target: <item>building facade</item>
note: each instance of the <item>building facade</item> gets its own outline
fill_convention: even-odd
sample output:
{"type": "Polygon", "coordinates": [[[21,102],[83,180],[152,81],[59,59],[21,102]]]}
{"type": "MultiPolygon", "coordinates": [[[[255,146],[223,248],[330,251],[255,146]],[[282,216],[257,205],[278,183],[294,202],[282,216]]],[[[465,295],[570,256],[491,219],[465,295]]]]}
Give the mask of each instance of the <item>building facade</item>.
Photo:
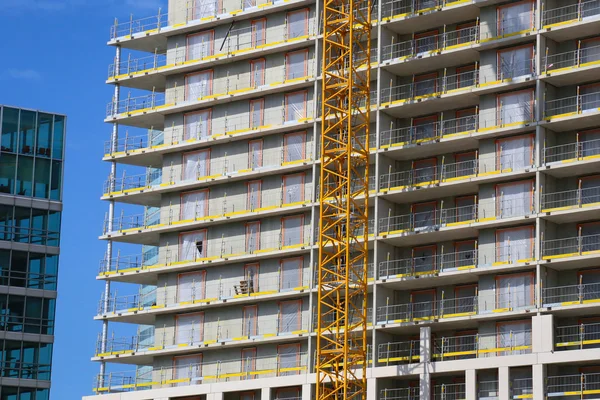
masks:
{"type": "MultiPolygon", "coordinates": [[[[368,400],[439,399],[587,398],[600,390],[600,224],[600,2],[596,0],[382,0],[374,3],[371,63],[361,68],[372,68],[370,214],[371,224],[362,239],[370,241],[368,400]]],[[[314,398],[315,322],[319,176],[322,2],[311,0],[169,0],[168,13],[112,26],[109,44],[117,51],[107,82],[116,89],[105,115],[113,130],[103,157],[112,167],[102,195],[110,207],[101,238],[108,246],[97,278],[106,285],[96,318],[103,326],[93,359],[101,365],[93,390],[101,399],[273,400],[314,398]]]]}
{"type": "Polygon", "coordinates": [[[66,117],[62,115],[0,105],[0,344],[0,400],[49,400],[54,329],[62,204],[62,186],[66,117]]]}

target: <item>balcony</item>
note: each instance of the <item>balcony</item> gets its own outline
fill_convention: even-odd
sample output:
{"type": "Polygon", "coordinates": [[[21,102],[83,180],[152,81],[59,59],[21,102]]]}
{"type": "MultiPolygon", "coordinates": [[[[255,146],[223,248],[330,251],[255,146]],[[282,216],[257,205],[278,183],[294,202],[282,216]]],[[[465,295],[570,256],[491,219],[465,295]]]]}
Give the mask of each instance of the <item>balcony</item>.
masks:
{"type": "Polygon", "coordinates": [[[378,354],[377,362],[381,365],[389,366],[390,365],[396,365],[408,363],[419,362],[420,360],[420,340],[410,340],[410,341],[383,343],[378,345],[378,354]]]}
{"type": "Polygon", "coordinates": [[[383,389],[381,389],[378,400],[420,400],[420,391],[419,387],[412,387],[408,388],[383,389]]]}
{"type": "Polygon", "coordinates": [[[434,385],[432,389],[433,396],[432,399],[435,400],[462,400],[466,399],[466,387],[465,383],[453,383],[451,384],[442,384],[434,385]]]}
{"type": "Polygon", "coordinates": [[[234,238],[217,235],[214,240],[204,240],[202,248],[202,255],[195,251],[192,257],[174,246],[164,248],[158,255],[150,256],[146,255],[118,256],[110,260],[110,264],[104,260],[100,264],[99,278],[108,277],[116,280],[141,283],[156,284],[156,280],[159,273],[172,272],[182,272],[195,269],[203,265],[225,264],[257,259],[270,256],[274,252],[282,256],[306,252],[311,245],[311,238],[302,235],[299,242],[286,239],[284,243],[282,231],[260,233],[260,243],[256,246],[249,244],[245,237],[234,238]]]}
{"type": "Polygon", "coordinates": [[[543,260],[551,260],[552,262],[565,261],[571,261],[574,263],[582,263],[582,258],[592,258],[588,261],[593,263],[595,257],[600,256],[600,234],[592,235],[580,235],[572,237],[558,239],[542,240],[542,248],[541,252],[543,260]]]}
{"type": "Polygon", "coordinates": [[[581,323],[577,325],[563,326],[556,327],[555,336],[555,348],[558,350],[570,350],[594,348],[598,348],[598,344],[600,343],[600,323],[581,323]]]}
{"type": "Polygon", "coordinates": [[[597,21],[597,16],[600,15],[600,4],[595,0],[582,0],[569,5],[542,11],[542,26],[545,31],[544,34],[556,41],[563,41],[573,39],[579,37],[589,36],[599,31],[597,21]]]}
{"type": "Polygon", "coordinates": [[[310,168],[309,164],[314,162],[310,146],[304,159],[293,159],[285,158],[281,149],[277,150],[282,156],[279,161],[268,164],[257,165],[253,163],[252,157],[230,157],[225,156],[217,159],[204,159],[200,156],[190,161],[196,165],[189,168],[176,168],[172,165],[160,169],[156,168],[148,168],[146,174],[128,175],[125,170],[121,177],[110,176],[104,183],[103,188],[104,198],[113,198],[125,203],[136,204],[155,207],[160,207],[162,194],[172,192],[178,192],[190,189],[197,189],[218,184],[250,179],[254,177],[276,172],[281,173],[304,170],[310,168]]]}
{"type": "Polygon", "coordinates": [[[244,358],[229,360],[222,360],[189,365],[184,368],[178,367],[161,367],[140,376],[139,371],[110,373],[96,376],[93,390],[97,393],[117,393],[149,389],[157,389],[163,387],[183,386],[235,381],[249,380],[261,378],[271,378],[306,373],[308,369],[308,353],[291,353],[260,357],[244,358]]]}
{"type": "Polygon", "coordinates": [[[155,332],[154,337],[149,337],[137,335],[130,338],[121,337],[117,338],[113,337],[107,340],[104,348],[100,337],[96,343],[95,360],[109,360],[113,362],[144,364],[151,364],[154,356],[187,353],[192,349],[205,349],[204,351],[215,349],[223,349],[223,346],[243,346],[249,342],[258,340],[279,341],[298,337],[309,332],[309,317],[304,315],[292,318],[293,322],[284,322],[280,315],[268,315],[246,325],[240,321],[226,320],[217,320],[195,329],[191,327],[171,334],[155,332]]]}
{"type": "Polygon", "coordinates": [[[309,289],[309,282],[307,277],[284,281],[284,275],[280,272],[275,276],[258,277],[254,280],[248,280],[243,277],[220,279],[216,281],[210,281],[203,284],[197,283],[190,288],[183,289],[179,288],[175,294],[170,294],[165,289],[159,295],[156,289],[149,293],[120,296],[116,292],[107,299],[102,298],[98,303],[97,318],[105,318],[125,316],[131,322],[139,315],[153,322],[153,317],[146,316],[147,313],[162,312],[166,309],[173,310],[170,312],[186,311],[217,304],[231,304],[234,300],[241,301],[247,300],[258,301],[262,298],[297,296],[302,292],[309,289]],[[245,284],[248,289],[243,289],[245,284]],[[106,305],[107,311],[103,310],[106,305]],[[140,311],[147,311],[141,314],[140,311]]]}
{"type": "Polygon", "coordinates": [[[551,398],[553,397],[566,399],[577,398],[581,399],[592,398],[600,391],[600,373],[579,373],[581,374],[551,376],[547,377],[545,384],[546,390],[546,397],[551,398]]]}
{"type": "Polygon", "coordinates": [[[253,82],[249,74],[243,80],[238,75],[226,76],[221,70],[219,78],[206,78],[206,81],[192,86],[186,84],[171,88],[164,92],[154,92],[150,94],[118,100],[114,100],[107,104],[105,121],[110,123],[120,119],[124,124],[139,127],[164,129],[164,116],[168,114],[191,111],[195,110],[204,105],[212,105],[229,103],[235,101],[271,94],[285,90],[304,88],[312,85],[311,81],[315,79],[315,62],[309,62],[306,68],[299,72],[287,71],[285,67],[265,74],[265,81],[259,83],[253,82]]]}
{"type": "Polygon", "coordinates": [[[600,205],[600,187],[582,187],[578,189],[560,192],[542,194],[542,208],[541,212],[546,213],[555,213],[568,210],[582,209],[588,207],[595,207],[600,205]]]}
{"type": "Polygon", "coordinates": [[[436,276],[441,273],[451,271],[459,271],[472,269],[477,267],[478,261],[477,249],[459,252],[447,253],[425,257],[383,261],[379,263],[378,272],[378,279],[388,280],[391,279],[406,279],[423,277],[428,276],[436,276]]]}
{"type": "Polygon", "coordinates": [[[600,45],[591,47],[579,48],[575,50],[563,53],[547,55],[543,58],[543,71],[540,77],[548,82],[556,86],[563,86],[576,84],[591,81],[596,79],[598,72],[597,68],[600,66],[600,45]]]}
{"type": "Polygon", "coordinates": [[[269,192],[265,191],[258,197],[247,200],[243,207],[235,208],[241,202],[228,201],[226,197],[218,204],[211,204],[207,201],[164,207],[152,212],[134,215],[122,215],[111,220],[105,220],[102,239],[110,239],[114,241],[141,244],[158,243],[161,233],[176,232],[221,224],[240,222],[253,218],[279,215],[300,212],[312,203],[312,188],[305,185],[299,193],[293,193],[283,188],[269,192]]]}
{"type": "MultiPolygon", "coordinates": [[[[574,143],[570,143],[554,146],[544,148],[544,165],[549,165],[554,168],[563,168],[569,166],[563,164],[569,164],[587,162],[600,158],[600,139],[593,140],[578,140],[574,143]]],[[[588,172],[588,165],[586,164],[579,168],[575,169],[574,173],[581,171],[581,173],[588,172]]],[[[568,172],[563,173],[565,174],[560,174],[559,177],[567,176],[568,172]]]]}
{"type": "Polygon", "coordinates": [[[595,91],[574,96],[551,100],[547,100],[545,104],[544,120],[551,130],[558,132],[573,130],[584,129],[600,124],[600,89],[596,89],[595,91]]]}
{"type": "Polygon", "coordinates": [[[510,289],[494,296],[493,294],[479,295],[460,298],[453,298],[424,302],[382,306],[377,308],[377,325],[399,325],[414,323],[440,322],[444,320],[477,316],[488,314],[495,314],[535,308],[535,302],[530,290],[510,289]]]}
{"type": "Polygon", "coordinates": [[[543,306],[551,308],[556,307],[561,307],[574,306],[583,304],[598,303],[600,300],[600,283],[588,283],[590,284],[569,285],[571,286],[553,287],[543,288],[543,306]]]}
{"type": "Polygon", "coordinates": [[[275,35],[264,40],[257,41],[254,27],[232,29],[225,40],[219,42],[217,49],[218,53],[210,46],[203,46],[196,48],[191,48],[187,46],[178,47],[161,53],[155,51],[152,55],[136,58],[131,58],[109,65],[107,83],[118,83],[123,86],[139,89],[148,89],[153,88],[161,92],[165,90],[168,76],[196,71],[201,68],[214,67],[245,59],[276,52],[282,52],[306,46],[306,42],[314,34],[289,34],[287,29],[282,29],[281,36],[275,35]]]}
{"type": "Polygon", "coordinates": [[[495,380],[496,381],[482,381],[478,382],[477,387],[477,399],[482,400],[490,400],[495,399],[493,400],[499,399],[499,381],[495,380]]]}
{"type": "Polygon", "coordinates": [[[531,330],[513,330],[506,332],[501,332],[490,334],[481,334],[465,335],[442,337],[438,339],[434,339],[433,360],[438,361],[461,360],[511,355],[528,354],[532,353],[532,334],[531,330]]]}

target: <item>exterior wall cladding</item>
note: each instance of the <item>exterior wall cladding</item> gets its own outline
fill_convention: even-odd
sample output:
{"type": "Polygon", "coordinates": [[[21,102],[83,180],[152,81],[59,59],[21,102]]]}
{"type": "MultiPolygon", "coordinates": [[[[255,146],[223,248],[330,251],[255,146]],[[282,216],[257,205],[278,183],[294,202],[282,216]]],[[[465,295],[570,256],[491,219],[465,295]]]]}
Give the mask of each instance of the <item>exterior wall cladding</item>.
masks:
{"type": "Polygon", "coordinates": [[[48,400],[51,383],[51,367],[55,328],[55,313],[62,205],[62,187],[66,117],[62,115],[0,105],[0,400],[48,400]]]}
{"type": "MultiPolygon", "coordinates": [[[[371,226],[364,238],[370,243],[368,400],[593,398],[600,390],[600,11],[600,1],[386,0],[375,2],[372,49],[372,67],[371,226]]],[[[114,128],[104,158],[113,168],[103,192],[110,209],[101,238],[109,247],[97,278],[107,285],[96,319],[104,325],[93,359],[101,367],[93,388],[96,399],[283,400],[314,398],[316,228],[318,223],[321,37],[322,2],[311,0],[196,0],[170,0],[168,14],[112,26],[110,43],[117,51],[107,82],[115,87],[115,100],[108,105],[106,121],[114,128]]]]}

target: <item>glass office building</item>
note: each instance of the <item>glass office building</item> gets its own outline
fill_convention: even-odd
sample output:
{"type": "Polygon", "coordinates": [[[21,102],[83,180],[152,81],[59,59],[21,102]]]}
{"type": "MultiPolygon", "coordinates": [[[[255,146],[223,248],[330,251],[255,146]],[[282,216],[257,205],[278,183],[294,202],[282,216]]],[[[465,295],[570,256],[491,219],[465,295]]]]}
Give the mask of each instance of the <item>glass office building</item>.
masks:
{"type": "Polygon", "coordinates": [[[0,324],[0,400],[49,400],[52,352],[54,339],[54,328],[62,203],[62,185],[66,116],[0,105],[0,324]]]}

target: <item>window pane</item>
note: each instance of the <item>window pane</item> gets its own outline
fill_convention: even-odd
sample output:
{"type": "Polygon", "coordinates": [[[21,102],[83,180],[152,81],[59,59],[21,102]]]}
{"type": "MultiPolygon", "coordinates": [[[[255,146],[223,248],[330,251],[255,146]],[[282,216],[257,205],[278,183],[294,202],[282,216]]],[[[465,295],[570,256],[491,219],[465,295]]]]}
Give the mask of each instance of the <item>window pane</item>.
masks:
{"type": "Polygon", "coordinates": [[[38,158],[36,158],[35,165],[34,190],[33,197],[45,198],[49,198],[50,176],[50,160],[38,158]]]}
{"type": "Polygon", "coordinates": [[[62,116],[55,116],[54,123],[53,139],[52,148],[52,158],[57,159],[62,159],[63,147],[64,134],[65,126],[65,118],[62,116]]]}
{"type": "Polygon", "coordinates": [[[20,154],[34,154],[35,138],[36,113],[31,111],[21,110],[19,136],[20,154]]]}
{"type": "Polygon", "coordinates": [[[10,283],[12,286],[25,287],[25,283],[27,272],[27,252],[13,251],[11,256],[10,279],[10,283]]]}
{"type": "Polygon", "coordinates": [[[20,242],[24,243],[28,243],[30,239],[31,229],[31,215],[30,217],[31,210],[26,208],[19,207],[15,207],[14,223],[15,231],[15,236],[14,240],[20,242]]]}
{"type": "Polygon", "coordinates": [[[49,157],[51,152],[50,145],[53,117],[52,115],[40,113],[38,116],[37,137],[36,144],[36,155],[44,157],[49,157]]]}
{"type": "Polygon", "coordinates": [[[62,192],[61,191],[62,169],[62,161],[52,161],[51,185],[50,190],[51,190],[50,195],[50,199],[55,200],[60,200],[62,192]]]}
{"type": "Polygon", "coordinates": [[[0,285],[6,286],[9,285],[10,267],[10,250],[0,250],[0,285]]]}
{"type": "Polygon", "coordinates": [[[2,153],[0,156],[0,193],[9,193],[14,194],[15,188],[16,161],[16,155],[2,153]]]}
{"type": "Polygon", "coordinates": [[[16,194],[23,196],[31,196],[32,192],[33,182],[32,183],[33,175],[33,157],[19,156],[19,164],[17,170],[17,183],[16,194]]]}
{"type": "Polygon", "coordinates": [[[44,229],[47,229],[49,237],[48,236],[48,241],[47,245],[52,246],[59,246],[60,234],[59,236],[61,217],[61,212],[51,211],[50,210],[48,218],[48,226],[44,229]]]}
{"type": "Polygon", "coordinates": [[[0,146],[2,151],[16,152],[17,145],[18,131],[18,126],[19,110],[5,107],[3,112],[2,123],[2,130],[0,146]]]}

